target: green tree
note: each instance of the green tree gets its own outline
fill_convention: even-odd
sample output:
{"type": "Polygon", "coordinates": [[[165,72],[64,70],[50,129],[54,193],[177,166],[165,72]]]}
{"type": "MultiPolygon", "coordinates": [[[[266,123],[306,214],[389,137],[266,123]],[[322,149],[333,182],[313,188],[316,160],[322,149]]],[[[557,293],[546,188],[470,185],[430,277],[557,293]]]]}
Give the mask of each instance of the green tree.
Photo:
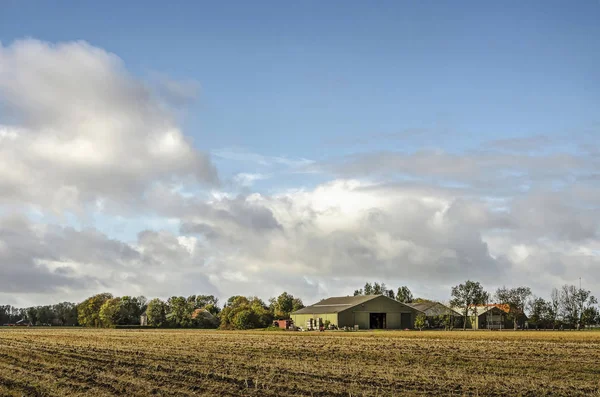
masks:
{"type": "Polygon", "coordinates": [[[387,294],[387,289],[385,283],[382,283],[380,284],[376,282],[373,285],[372,294],[375,295],[380,295],[387,294]]]}
{"type": "Polygon", "coordinates": [[[396,300],[403,303],[412,303],[413,299],[413,297],[412,293],[408,287],[407,286],[403,286],[398,288],[396,296],[396,300]]]}
{"type": "Polygon", "coordinates": [[[230,306],[232,305],[241,298],[243,300],[247,300],[247,298],[243,296],[239,295],[234,295],[229,298],[226,303],[225,306],[230,306]]]}
{"type": "Polygon", "coordinates": [[[56,318],[56,315],[52,307],[53,306],[47,305],[43,306],[38,306],[37,308],[38,316],[38,320],[37,322],[44,325],[53,324],[56,318]]]}
{"type": "Polygon", "coordinates": [[[263,301],[256,297],[248,298],[241,296],[234,296],[229,299],[227,304],[220,313],[221,328],[226,329],[239,329],[262,328],[269,326],[272,323],[273,317],[271,310],[265,305],[263,301]]]}
{"type": "Polygon", "coordinates": [[[529,313],[529,319],[532,323],[536,325],[536,328],[547,328],[548,326],[552,326],[553,322],[552,310],[551,303],[546,301],[540,297],[533,297],[530,301],[528,305],[529,313]]]}
{"type": "Polygon", "coordinates": [[[197,296],[196,297],[196,308],[202,308],[208,305],[212,305],[216,307],[218,307],[218,298],[217,298],[213,295],[199,295],[197,296]]]}
{"type": "Polygon", "coordinates": [[[117,298],[107,299],[104,303],[100,308],[99,315],[103,327],[110,327],[121,323],[124,316],[122,303],[121,298],[117,298]]]}
{"type": "Polygon", "coordinates": [[[510,288],[502,287],[497,289],[496,296],[498,303],[508,305],[509,309],[509,316],[512,318],[515,331],[518,327],[518,321],[524,314],[527,300],[531,295],[531,291],[529,287],[522,287],[510,288]]]}
{"type": "Polygon", "coordinates": [[[588,306],[590,307],[586,307],[583,311],[582,318],[582,324],[585,325],[597,325],[600,320],[600,314],[597,308],[593,306],[588,306]]]}
{"type": "Polygon", "coordinates": [[[247,309],[238,311],[234,316],[232,321],[234,328],[241,330],[248,329],[257,328],[257,325],[259,322],[257,314],[253,310],[247,309]]]}
{"type": "Polygon", "coordinates": [[[147,302],[146,298],[142,296],[136,297],[127,296],[123,296],[120,301],[121,309],[121,316],[119,320],[118,324],[123,325],[135,325],[139,324],[141,314],[146,310],[147,302]]]}
{"type": "Polygon", "coordinates": [[[31,324],[36,325],[38,320],[38,311],[36,307],[30,307],[26,309],[26,315],[27,319],[31,324]]]}
{"type": "Polygon", "coordinates": [[[194,309],[194,306],[189,304],[188,300],[186,298],[173,296],[167,300],[168,311],[167,318],[170,326],[175,327],[179,327],[184,328],[192,326],[192,313],[194,309]]]}
{"type": "Polygon", "coordinates": [[[147,306],[146,313],[149,326],[160,327],[166,325],[167,321],[166,315],[167,311],[167,307],[166,303],[161,300],[157,298],[150,301],[147,306]]]}
{"type": "Polygon", "coordinates": [[[354,291],[354,296],[365,295],[384,295],[389,297],[393,299],[394,297],[394,293],[392,290],[388,290],[385,283],[380,283],[376,282],[372,284],[367,282],[362,289],[358,289],[354,291]]]}
{"type": "Polygon", "coordinates": [[[64,326],[68,326],[77,325],[78,323],[77,319],[78,315],[77,310],[77,305],[73,303],[67,302],[63,302],[57,304],[53,306],[53,310],[59,324],[64,326]]]}
{"type": "Polygon", "coordinates": [[[592,295],[590,291],[579,288],[581,289],[577,289],[576,298],[578,306],[579,319],[578,324],[578,328],[584,327],[587,325],[593,324],[594,316],[589,316],[594,312],[595,306],[598,302],[596,298],[592,295]]]}
{"type": "Polygon", "coordinates": [[[305,307],[302,300],[299,298],[294,298],[293,301],[293,305],[292,312],[294,312],[301,309],[305,307]]]}
{"type": "Polygon", "coordinates": [[[295,298],[290,293],[284,292],[276,298],[270,298],[270,307],[272,311],[273,315],[277,319],[286,319],[290,318],[290,313],[304,306],[301,300],[295,298]]]}
{"type": "Polygon", "coordinates": [[[422,313],[421,313],[416,317],[415,322],[415,327],[421,330],[425,327],[427,319],[426,315],[422,313]]]}
{"type": "Polygon", "coordinates": [[[460,284],[457,286],[452,287],[451,293],[452,297],[450,304],[453,306],[461,308],[463,316],[463,331],[466,327],[469,307],[484,304],[488,299],[488,293],[483,289],[482,285],[478,282],[467,280],[464,284],[460,284]]]}
{"type": "Polygon", "coordinates": [[[82,302],[77,306],[78,320],[79,324],[83,326],[90,327],[99,327],[103,324],[100,318],[100,309],[105,302],[113,297],[111,293],[102,293],[93,296],[87,299],[82,302]]]}

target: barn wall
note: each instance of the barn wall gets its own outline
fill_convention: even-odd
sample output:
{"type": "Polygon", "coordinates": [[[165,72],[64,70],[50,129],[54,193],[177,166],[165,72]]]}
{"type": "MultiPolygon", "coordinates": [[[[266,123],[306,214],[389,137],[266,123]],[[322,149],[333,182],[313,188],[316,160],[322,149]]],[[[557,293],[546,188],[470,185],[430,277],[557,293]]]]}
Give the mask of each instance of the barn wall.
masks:
{"type": "Polygon", "coordinates": [[[338,327],[354,327],[355,323],[354,314],[352,311],[348,310],[338,313],[338,327]]]}
{"type": "Polygon", "coordinates": [[[325,313],[323,314],[292,314],[291,317],[293,321],[295,326],[300,327],[305,327],[307,322],[310,318],[316,319],[321,318],[323,322],[329,320],[331,324],[338,325],[338,315],[335,313],[325,313]]]}
{"type": "Polygon", "coordinates": [[[392,329],[400,329],[401,327],[401,313],[393,313],[391,312],[386,314],[387,328],[392,329]]]}
{"type": "Polygon", "coordinates": [[[359,325],[360,329],[370,329],[369,318],[369,313],[386,313],[387,329],[413,328],[416,310],[406,305],[386,297],[381,296],[349,309],[339,314],[344,317],[344,322],[341,326],[352,326],[355,324],[359,325]],[[346,323],[346,319],[351,319],[347,315],[348,312],[353,313],[353,322],[346,323]],[[400,315],[404,312],[404,316],[400,315]]]}
{"type": "Polygon", "coordinates": [[[369,329],[369,313],[367,312],[354,312],[354,324],[359,326],[359,329],[369,329]]]}

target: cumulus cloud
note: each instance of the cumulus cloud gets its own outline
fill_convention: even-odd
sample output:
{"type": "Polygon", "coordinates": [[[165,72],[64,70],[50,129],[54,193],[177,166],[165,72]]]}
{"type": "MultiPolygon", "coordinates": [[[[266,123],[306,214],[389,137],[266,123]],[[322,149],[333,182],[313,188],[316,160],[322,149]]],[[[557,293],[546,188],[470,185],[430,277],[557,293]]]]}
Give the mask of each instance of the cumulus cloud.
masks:
{"type": "Polygon", "coordinates": [[[175,294],[193,294],[203,290],[209,293],[218,293],[217,288],[210,282],[204,263],[205,253],[196,238],[176,236],[162,231],[141,231],[136,242],[129,244],[113,239],[93,228],[77,230],[70,227],[36,224],[21,216],[0,218],[0,264],[3,276],[0,280],[0,290],[5,294],[21,296],[46,294],[56,300],[78,300],[97,292],[108,291],[117,294],[138,294],[151,293],[155,296],[166,297],[175,294]]]}
{"type": "Polygon", "coordinates": [[[220,253],[215,260],[255,283],[266,282],[275,275],[295,277],[301,286],[307,278],[331,286],[319,289],[322,294],[351,292],[353,286],[370,279],[391,280],[409,284],[440,299],[448,296],[450,285],[468,278],[479,280],[492,287],[518,283],[531,285],[542,294],[554,286],[577,279],[577,274],[586,274],[590,282],[598,280],[600,272],[594,265],[600,264],[598,233],[600,218],[597,211],[586,211],[568,204],[568,194],[531,193],[517,199],[504,200],[501,205],[493,201],[461,194],[455,191],[397,184],[393,186],[360,182],[356,180],[338,180],[317,187],[313,190],[299,190],[271,196],[253,195],[217,200],[205,205],[213,209],[179,214],[187,221],[181,229],[182,233],[203,237],[214,251],[220,253]],[[251,213],[271,214],[276,227],[264,228],[260,222],[231,222],[231,214],[241,208],[252,208],[251,213]]]}
{"type": "Polygon", "coordinates": [[[173,116],[143,83],[128,73],[123,63],[117,56],[83,42],[50,44],[34,40],[24,40],[0,49],[0,99],[3,111],[0,128],[0,189],[2,198],[17,199],[58,210],[73,209],[101,198],[124,201],[134,200],[141,195],[148,186],[157,181],[187,178],[197,182],[212,183],[217,181],[216,171],[208,156],[196,150],[179,128],[173,116]]]}
{"type": "Polygon", "coordinates": [[[309,302],[328,295],[348,294],[368,281],[385,281],[391,286],[409,284],[418,295],[440,299],[448,298],[451,286],[468,278],[482,281],[490,290],[501,285],[530,284],[538,294],[547,294],[552,287],[584,277],[590,288],[600,288],[600,154],[595,146],[556,150],[556,141],[541,137],[497,141],[463,153],[438,149],[409,152],[386,151],[358,153],[317,163],[301,157],[267,156],[238,149],[213,150],[212,154],[220,163],[234,164],[234,185],[244,187],[244,194],[202,189],[202,185],[216,189],[217,173],[208,155],[198,151],[177,124],[174,107],[186,105],[198,93],[196,84],[174,82],[161,75],[153,89],[127,72],[124,63],[115,55],[82,42],[52,44],[26,39],[0,49],[0,291],[33,303],[79,299],[104,290],[120,294],[170,295],[212,293],[224,298],[236,294],[258,295],[265,298],[287,290],[309,302]],[[142,214],[158,220],[153,227],[145,226],[123,242],[99,230],[113,211],[135,226],[142,214]],[[278,179],[297,172],[320,172],[321,185],[278,191],[278,179]],[[101,215],[87,227],[71,227],[44,216],[52,212],[101,215]],[[252,193],[253,182],[268,177],[274,193],[252,193]],[[136,209],[122,215],[122,208],[136,209]]]}

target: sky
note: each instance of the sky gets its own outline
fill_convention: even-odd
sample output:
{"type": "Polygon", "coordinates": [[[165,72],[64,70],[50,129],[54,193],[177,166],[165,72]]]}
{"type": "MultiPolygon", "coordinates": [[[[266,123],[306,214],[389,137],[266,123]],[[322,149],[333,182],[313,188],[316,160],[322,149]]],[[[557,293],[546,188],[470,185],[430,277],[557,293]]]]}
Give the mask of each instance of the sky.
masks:
{"type": "Polygon", "coordinates": [[[548,297],[552,288],[577,283],[600,295],[600,54],[600,1],[457,2],[408,1],[252,2],[180,2],[176,4],[69,1],[59,3],[0,0],[0,303],[22,306],[79,300],[98,292],[165,298],[172,295],[215,294],[225,301],[230,295],[256,295],[265,299],[286,291],[310,303],[329,296],[350,294],[366,282],[384,282],[393,289],[406,284],[416,296],[448,301],[451,287],[468,279],[480,281],[486,289],[528,285],[537,296],[548,297]]]}

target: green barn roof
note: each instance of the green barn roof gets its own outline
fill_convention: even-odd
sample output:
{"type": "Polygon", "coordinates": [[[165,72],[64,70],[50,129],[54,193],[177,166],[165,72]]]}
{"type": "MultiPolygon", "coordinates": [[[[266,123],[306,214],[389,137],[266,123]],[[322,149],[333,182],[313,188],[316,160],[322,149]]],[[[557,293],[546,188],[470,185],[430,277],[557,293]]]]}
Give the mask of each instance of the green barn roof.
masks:
{"type": "Polygon", "coordinates": [[[337,313],[384,295],[361,295],[359,296],[333,297],[322,300],[313,305],[304,308],[292,313],[293,314],[314,314],[337,313]]]}

